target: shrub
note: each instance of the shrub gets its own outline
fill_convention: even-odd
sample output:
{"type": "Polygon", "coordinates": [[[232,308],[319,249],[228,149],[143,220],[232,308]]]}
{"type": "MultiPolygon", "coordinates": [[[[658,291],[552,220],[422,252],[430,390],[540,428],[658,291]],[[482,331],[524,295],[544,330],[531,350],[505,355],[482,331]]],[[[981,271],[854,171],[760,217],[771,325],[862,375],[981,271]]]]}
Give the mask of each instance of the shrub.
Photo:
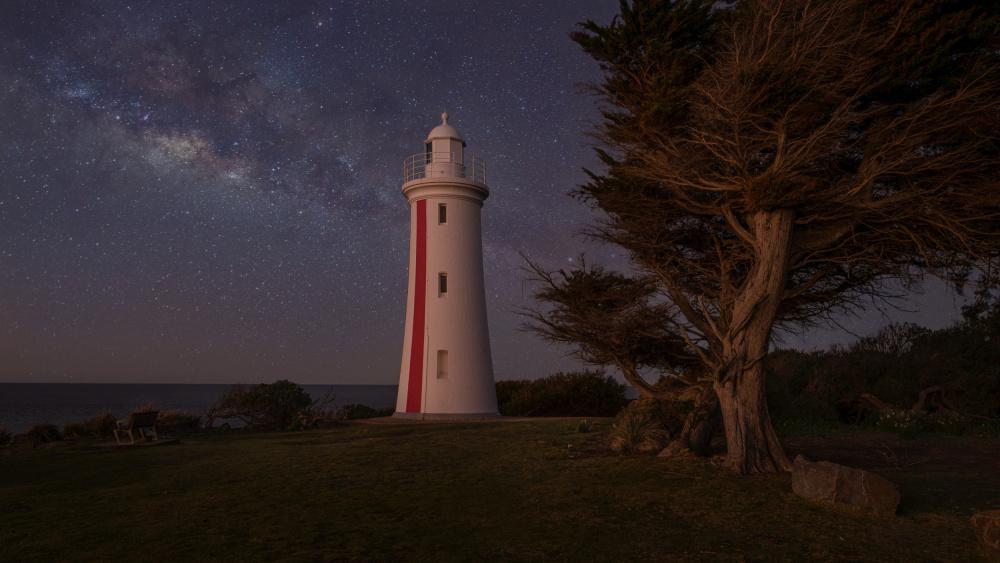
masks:
{"type": "Polygon", "coordinates": [[[351,404],[340,407],[340,418],[343,420],[352,420],[372,418],[376,416],[376,409],[363,404],[351,404]]]}
{"type": "Polygon", "coordinates": [[[644,408],[657,423],[670,435],[680,434],[684,426],[687,415],[694,407],[694,402],[688,401],[658,400],[644,395],[628,404],[630,408],[644,408]]]}
{"type": "Polygon", "coordinates": [[[611,438],[611,449],[617,453],[622,454],[642,453],[646,454],[657,453],[663,449],[669,440],[669,434],[657,419],[651,402],[638,400],[633,402],[619,414],[610,434],[611,438]]]}
{"type": "Polygon", "coordinates": [[[613,416],[629,403],[625,396],[626,387],[601,371],[589,371],[570,373],[557,373],[551,376],[536,380],[522,380],[500,381],[496,383],[498,406],[500,413],[507,416],[613,416]]]}
{"type": "Polygon", "coordinates": [[[86,429],[86,435],[101,436],[109,436],[113,434],[117,424],[117,420],[114,415],[110,410],[105,410],[99,415],[85,422],[84,425],[86,429]]]}
{"type": "Polygon", "coordinates": [[[27,442],[32,446],[37,446],[43,443],[48,443],[60,440],[60,434],[58,428],[53,424],[49,422],[44,422],[33,426],[26,431],[25,436],[27,442]]]}
{"type": "Polygon", "coordinates": [[[158,407],[153,403],[147,403],[134,410],[137,412],[146,412],[159,411],[156,421],[155,427],[158,432],[164,432],[173,434],[180,433],[188,433],[197,431],[201,429],[202,421],[202,415],[193,412],[176,409],[162,409],[158,407]]]}
{"type": "Polygon", "coordinates": [[[236,418],[242,421],[251,429],[272,430],[290,428],[295,420],[300,420],[299,415],[310,417],[320,414],[312,409],[322,406],[325,413],[325,402],[321,405],[315,404],[309,395],[299,386],[287,380],[280,380],[270,384],[258,384],[247,387],[239,383],[222,394],[215,404],[206,411],[206,427],[211,427],[216,418],[236,418]]]}
{"type": "Polygon", "coordinates": [[[332,404],[335,399],[331,389],[320,400],[311,400],[308,406],[298,411],[290,429],[296,430],[308,427],[322,427],[337,424],[343,419],[341,411],[332,404]]]}
{"type": "Polygon", "coordinates": [[[86,423],[70,422],[63,426],[62,434],[65,439],[69,439],[85,437],[90,435],[86,423]]]}
{"type": "Polygon", "coordinates": [[[195,432],[202,428],[202,416],[196,413],[188,411],[172,409],[167,410],[160,410],[155,427],[158,432],[162,432],[174,434],[195,432]]]}
{"type": "Polygon", "coordinates": [[[11,442],[12,438],[10,431],[2,424],[0,424],[0,447],[6,446],[11,442]]]}
{"type": "Polygon", "coordinates": [[[351,420],[372,418],[376,416],[376,410],[372,407],[362,404],[349,404],[340,408],[342,420],[351,420]]]}

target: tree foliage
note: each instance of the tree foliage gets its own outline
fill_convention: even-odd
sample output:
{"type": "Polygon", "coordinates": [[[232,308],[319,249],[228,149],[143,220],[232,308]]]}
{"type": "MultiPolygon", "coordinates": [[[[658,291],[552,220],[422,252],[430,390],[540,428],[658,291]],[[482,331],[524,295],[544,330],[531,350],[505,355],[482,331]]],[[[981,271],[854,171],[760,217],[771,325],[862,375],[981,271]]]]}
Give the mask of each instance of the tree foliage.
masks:
{"type": "Polygon", "coordinates": [[[530,319],[526,327],[551,342],[574,345],[573,354],[584,362],[595,365],[614,365],[620,368],[627,382],[644,393],[663,398],[684,399],[676,394],[675,387],[656,386],[646,381],[642,375],[652,373],[662,380],[664,376],[684,379],[693,385],[696,381],[693,371],[698,365],[696,356],[685,354],[685,343],[667,321],[674,313],[675,307],[658,299],[656,280],[650,277],[631,277],[588,264],[583,258],[579,269],[549,272],[529,261],[530,270],[539,286],[534,298],[551,306],[545,313],[527,307],[520,312],[530,319]]]}
{"type": "MultiPolygon", "coordinates": [[[[801,326],[866,305],[872,297],[891,297],[893,287],[917,283],[928,273],[961,285],[976,268],[997,259],[1000,194],[995,182],[1000,173],[1000,56],[998,4],[953,0],[749,0],[723,5],[701,0],[621,0],[619,15],[607,26],[588,21],[571,37],[602,66],[605,79],[594,87],[605,103],[594,135],[606,172],[593,174],[577,194],[607,216],[590,235],[626,249],[639,274],[635,279],[659,297],[660,324],[674,353],[668,365],[686,367],[694,357],[701,380],[709,383],[719,401],[727,434],[728,462],[738,472],[773,472],[791,468],[770,425],[765,397],[764,364],[774,325],[801,326]]],[[[568,272],[554,286],[580,285],[568,272]]],[[[540,310],[541,318],[562,322],[540,310]]]]}

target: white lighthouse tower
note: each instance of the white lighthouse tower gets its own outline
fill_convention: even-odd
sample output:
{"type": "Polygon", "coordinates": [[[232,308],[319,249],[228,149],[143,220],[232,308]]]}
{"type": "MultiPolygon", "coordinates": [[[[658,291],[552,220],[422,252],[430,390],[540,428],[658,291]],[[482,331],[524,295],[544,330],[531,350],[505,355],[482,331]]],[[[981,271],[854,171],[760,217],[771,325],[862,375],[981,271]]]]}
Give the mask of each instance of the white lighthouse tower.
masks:
{"type": "Polygon", "coordinates": [[[498,417],[485,299],[481,229],[481,208],[489,193],[486,183],[484,161],[464,155],[465,142],[458,131],[449,124],[446,112],[441,124],[431,131],[425,143],[425,151],[405,160],[402,192],[409,204],[411,220],[408,294],[404,342],[395,417],[423,419],[473,419],[498,417]]]}

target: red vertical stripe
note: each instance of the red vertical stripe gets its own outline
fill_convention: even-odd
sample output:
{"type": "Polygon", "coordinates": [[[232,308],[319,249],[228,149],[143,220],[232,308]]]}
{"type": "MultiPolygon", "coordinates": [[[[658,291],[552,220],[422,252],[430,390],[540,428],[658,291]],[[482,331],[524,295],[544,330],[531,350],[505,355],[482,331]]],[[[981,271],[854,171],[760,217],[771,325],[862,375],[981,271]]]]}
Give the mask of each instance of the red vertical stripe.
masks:
{"type": "Polygon", "coordinates": [[[426,200],[418,200],[416,214],[416,246],[413,323],[406,408],[406,413],[421,413],[421,402],[424,360],[425,315],[426,305],[426,273],[427,269],[426,260],[427,227],[426,222],[426,200]]]}

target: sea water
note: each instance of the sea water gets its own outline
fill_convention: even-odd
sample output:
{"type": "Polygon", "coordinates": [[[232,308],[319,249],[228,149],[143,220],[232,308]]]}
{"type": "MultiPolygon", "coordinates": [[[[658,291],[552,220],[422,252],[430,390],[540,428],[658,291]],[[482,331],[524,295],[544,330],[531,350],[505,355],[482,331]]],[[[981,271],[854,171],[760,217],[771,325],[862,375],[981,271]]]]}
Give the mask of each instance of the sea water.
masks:
{"type": "MultiPolygon", "coordinates": [[[[94,384],[72,383],[0,383],[0,422],[13,434],[23,433],[28,427],[41,422],[51,422],[61,429],[67,422],[83,422],[109,409],[118,419],[125,419],[137,408],[151,403],[161,409],[177,409],[202,414],[232,385],[226,384],[94,384]]],[[[314,400],[320,400],[328,391],[332,393],[334,405],[363,404],[376,408],[392,406],[396,403],[397,385],[301,385],[314,400]]]]}

